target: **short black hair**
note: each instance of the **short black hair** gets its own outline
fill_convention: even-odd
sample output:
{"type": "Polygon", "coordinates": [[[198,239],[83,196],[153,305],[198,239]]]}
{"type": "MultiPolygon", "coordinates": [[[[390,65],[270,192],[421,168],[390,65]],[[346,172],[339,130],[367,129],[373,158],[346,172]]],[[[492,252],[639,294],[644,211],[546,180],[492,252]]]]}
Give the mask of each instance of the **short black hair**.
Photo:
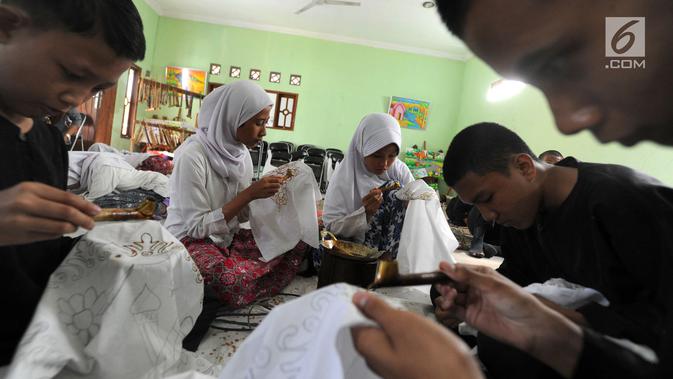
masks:
{"type": "Polygon", "coordinates": [[[463,36],[465,24],[465,20],[468,12],[471,5],[472,1],[468,0],[437,0],[436,4],[441,17],[448,29],[455,35],[459,37],[463,36]]]}
{"type": "Polygon", "coordinates": [[[533,160],[538,161],[538,159],[532,152],[528,145],[514,132],[499,124],[490,122],[484,122],[469,126],[458,133],[453,139],[446,153],[443,165],[443,174],[445,182],[450,186],[454,186],[459,181],[468,173],[472,172],[480,176],[493,172],[498,172],[509,176],[509,163],[512,156],[518,154],[528,154],[533,160]]]}
{"type": "Polygon", "coordinates": [[[131,0],[1,0],[2,4],[15,6],[26,12],[31,19],[33,27],[45,30],[60,27],[70,32],[86,36],[93,36],[101,32],[105,41],[118,56],[137,61],[144,59],[146,48],[146,43],[143,31],[143,23],[137,9],[131,0]]]}
{"type": "Polygon", "coordinates": [[[563,156],[559,151],[555,150],[548,150],[546,151],[545,151],[538,156],[540,160],[544,159],[545,156],[553,156],[563,159],[563,156]]]}

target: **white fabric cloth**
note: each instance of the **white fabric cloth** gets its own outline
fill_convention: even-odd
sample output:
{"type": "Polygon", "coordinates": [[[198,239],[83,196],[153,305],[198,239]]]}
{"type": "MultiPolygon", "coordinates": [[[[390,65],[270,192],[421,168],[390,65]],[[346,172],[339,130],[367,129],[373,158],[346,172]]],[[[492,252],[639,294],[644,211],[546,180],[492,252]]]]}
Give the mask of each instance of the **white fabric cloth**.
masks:
{"type": "Polygon", "coordinates": [[[229,246],[234,235],[240,228],[240,223],[247,221],[246,211],[227,222],[222,212],[222,207],[236,197],[238,193],[247,187],[249,183],[243,183],[232,177],[222,178],[211,165],[205,149],[200,143],[192,143],[185,146],[181,146],[175,159],[173,172],[170,179],[171,187],[171,199],[168,211],[168,215],[164,225],[176,238],[181,239],[186,236],[198,239],[209,237],[220,246],[229,246]]]}
{"type": "MultiPolygon", "coordinates": [[[[101,152],[89,149],[91,150],[85,152],[81,151],[69,151],[68,154],[69,158],[68,175],[68,186],[72,186],[81,182],[82,169],[82,165],[85,159],[99,154],[101,152]]],[[[150,154],[142,153],[130,153],[126,154],[120,153],[114,148],[107,152],[117,154],[134,168],[136,168],[142,164],[142,162],[151,156],[150,154]]],[[[98,145],[107,146],[107,145],[99,143],[93,145],[98,145]]]]}
{"type": "Polygon", "coordinates": [[[116,190],[122,191],[140,188],[147,190],[151,190],[164,197],[169,196],[169,181],[167,177],[161,173],[146,171],[138,171],[127,162],[121,156],[114,153],[93,153],[83,158],[82,162],[80,179],[81,189],[85,190],[85,198],[92,200],[111,193],[116,190]]]}
{"type": "Polygon", "coordinates": [[[212,374],[212,365],[182,349],[182,340],[191,329],[201,311],[203,294],[202,277],[184,246],[155,221],[136,221],[99,224],[82,238],[52,275],[31,322],[18,348],[8,374],[10,379],[40,378],[161,378],[195,369],[212,374]]]}
{"type": "Polygon", "coordinates": [[[98,154],[97,152],[90,152],[72,151],[68,151],[68,177],[67,184],[69,187],[74,185],[80,183],[82,171],[82,164],[85,159],[91,156],[98,154]]]}
{"type": "MultiPolygon", "coordinates": [[[[409,201],[401,234],[397,259],[401,275],[402,274],[436,271],[441,261],[447,261],[452,264],[457,263],[452,254],[459,244],[452,232],[443,212],[436,192],[421,179],[408,184],[395,193],[399,199],[409,201]]],[[[429,286],[413,287],[423,291],[429,291],[429,286]]]]}
{"type": "Polygon", "coordinates": [[[292,301],[276,307],[244,342],[220,374],[219,379],[266,378],[270,379],[283,378],[306,379],[338,379],[355,378],[362,379],[379,378],[367,367],[363,358],[358,354],[353,345],[350,330],[351,325],[373,325],[357,309],[351,302],[351,297],[359,288],[344,284],[336,284],[318,290],[292,301]]]}
{"type": "Polygon", "coordinates": [[[395,144],[401,150],[401,132],[398,122],[392,116],[382,113],[373,113],[364,117],[357,128],[343,160],[333,174],[325,198],[323,220],[327,229],[338,235],[351,238],[357,241],[362,241],[368,228],[362,203],[362,199],[373,189],[378,187],[389,180],[394,180],[403,185],[413,181],[413,176],[407,166],[397,158],[385,173],[379,176],[369,172],[364,163],[364,158],[390,144],[395,144]]]}
{"type": "Polygon", "coordinates": [[[252,161],[247,147],[236,140],[236,130],[265,108],[270,107],[272,103],[267,93],[258,85],[250,81],[237,81],[232,83],[219,87],[205,97],[199,115],[199,127],[196,135],[187,139],[186,144],[196,140],[204,146],[210,163],[214,170],[223,178],[233,177],[243,182],[249,182],[252,177],[252,161]]]}
{"type": "Polygon", "coordinates": [[[295,247],[300,240],[315,248],[319,247],[317,211],[316,203],[320,198],[320,193],[312,169],[302,162],[296,161],[284,165],[272,171],[267,175],[284,176],[290,170],[291,176],[282,185],[278,193],[269,198],[252,201],[249,205],[251,230],[264,261],[269,261],[295,247]]]}
{"type": "Polygon", "coordinates": [[[527,292],[541,296],[565,308],[576,309],[592,302],[598,303],[603,306],[609,306],[610,302],[605,296],[596,290],[573,283],[567,281],[561,278],[552,278],[543,283],[534,283],[524,287],[527,292]]]}
{"type": "MultiPolygon", "coordinates": [[[[125,151],[121,151],[113,147],[106,144],[100,143],[96,143],[89,146],[88,152],[104,152],[115,153],[122,156],[129,164],[135,168],[141,165],[143,161],[151,156],[151,154],[145,153],[136,153],[125,151]]],[[[72,157],[72,154],[83,153],[81,152],[70,152],[70,156],[72,157]]]]}
{"type": "MultiPolygon", "coordinates": [[[[569,282],[562,278],[552,278],[543,283],[534,283],[524,287],[525,291],[545,298],[563,307],[571,309],[576,309],[593,302],[606,307],[610,305],[609,300],[601,293],[597,290],[569,282]]],[[[629,340],[625,339],[619,339],[609,336],[605,337],[623,347],[630,350],[644,359],[655,364],[658,362],[658,356],[652,349],[644,345],[636,344],[629,340]]]]}

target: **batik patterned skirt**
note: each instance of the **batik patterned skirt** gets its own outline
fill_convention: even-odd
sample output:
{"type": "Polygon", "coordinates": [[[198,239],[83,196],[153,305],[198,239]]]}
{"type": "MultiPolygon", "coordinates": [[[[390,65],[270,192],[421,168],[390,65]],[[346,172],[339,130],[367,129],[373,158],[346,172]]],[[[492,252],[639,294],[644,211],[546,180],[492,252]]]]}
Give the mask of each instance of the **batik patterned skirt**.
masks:
{"type": "Polygon", "coordinates": [[[260,252],[249,229],[242,229],[235,234],[231,244],[227,247],[221,247],[217,245],[210,239],[194,239],[190,237],[184,237],[181,241],[185,246],[199,269],[204,280],[204,284],[212,289],[222,303],[229,308],[238,308],[249,304],[257,299],[276,295],[293,280],[299,270],[307,245],[300,241],[294,249],[268,262],[262,261],[260,252]]]}
{"type": "Polygon", "coordinates": [[[395,259],[397,256],[399,246],[400,238],[406,212],[407,202],[399,199],[395,196],[396,190],[392,190],[384,193],[382,205],[374,215],[370,223],[370,227],[365,236],[364,244],[369,247],[377,249],[380,251],[385,251],[390,258],[395,259]]]}

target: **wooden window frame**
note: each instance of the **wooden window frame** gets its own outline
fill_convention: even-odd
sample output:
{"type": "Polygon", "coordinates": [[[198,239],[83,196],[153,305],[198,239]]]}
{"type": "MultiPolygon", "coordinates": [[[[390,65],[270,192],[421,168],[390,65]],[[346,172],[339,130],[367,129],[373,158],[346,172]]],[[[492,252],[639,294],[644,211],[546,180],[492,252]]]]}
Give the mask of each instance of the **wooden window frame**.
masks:
{"type": "Polygon", "coordinates": [[[296,113],[299,95],[296,93],[272,90],[264,90],[268,93],[273,93],[277,95],[276,102],[274,107],[273,124],[272,126],[267,126],[267,129],[289,131],[293,131],[296,119],[296,113]],[[290,127],[282,127],[278,125],[279,115],[280,111],[279,107],[280,103],[282,97],[287,98],[293,99],[292,114],[292,118],[290,127]]]}
{"type": "Polygon", "coordinates": [[[134,64],[128,70],[134,72],[132,85],[131,98],[127,100],[126,94],[129,84],[127,80],[127,85],[124,91],[124,100],[128,101],[129,111],[127,122],[127,131],[125,135],[123,128],[125,120],[124,119],[124,112],[122,112],[122,123],[120,133],[121,138],[127,139],[131,139],[134,134],[135,123],[137,114],[138,98],[139,85],[142,73],[142,68],[134,64]]]}

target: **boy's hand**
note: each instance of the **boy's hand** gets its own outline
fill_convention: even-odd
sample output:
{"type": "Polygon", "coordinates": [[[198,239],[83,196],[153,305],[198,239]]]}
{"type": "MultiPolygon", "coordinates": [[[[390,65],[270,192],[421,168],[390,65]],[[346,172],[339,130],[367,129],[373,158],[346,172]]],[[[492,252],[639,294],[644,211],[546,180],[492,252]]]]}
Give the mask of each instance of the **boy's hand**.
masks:
{"type": "Polygon", "coordinates": [[[382,300],[371,294],[361,292],[354,295],[353,301],[366,316],[376,322],[381,327],[357,327],[352,329],[353,344],[372,370],[385,379],[398,378],[403,379],[456,378],[471,379],[482,378],[481,373],[467,346],[458,337],[431,321],[413,313],[393,309],[382,300]]]}
{"type": "Polygon", "coordinates": [[[80,197],[45,184],[33,182],[23,182],[0,192],[0,246],[25,244],[45,240],[58,238],[64,234],[74,232],[80,226],[91,230],[94,226],[94,221],[92,217],[100,211],[99,207],[80,197]]]}
{"type": "Polygon", "coordinates": [[[445,317],[463,320],[483,333],[523,350],[554,369],[564,377],[570,377],[575,369],[582,346],[582,329],[567,318],[544,305],[535,297],[492,269],[483,266],[451,265],[446,262],[442,262],[439,269],[452,279],[452,283],[445,285],[438,285],[437,289],[441,295],[436,303],[445,317]]]}
{"type": "Polygon", "coordinates": [[[377,188],[370,190],[370,192],[362,199],[362,203],[365,209],[366,215],[368,220],[375,214],[381,205],[383,201],[383,194],[381,190],[377,188]]]}

